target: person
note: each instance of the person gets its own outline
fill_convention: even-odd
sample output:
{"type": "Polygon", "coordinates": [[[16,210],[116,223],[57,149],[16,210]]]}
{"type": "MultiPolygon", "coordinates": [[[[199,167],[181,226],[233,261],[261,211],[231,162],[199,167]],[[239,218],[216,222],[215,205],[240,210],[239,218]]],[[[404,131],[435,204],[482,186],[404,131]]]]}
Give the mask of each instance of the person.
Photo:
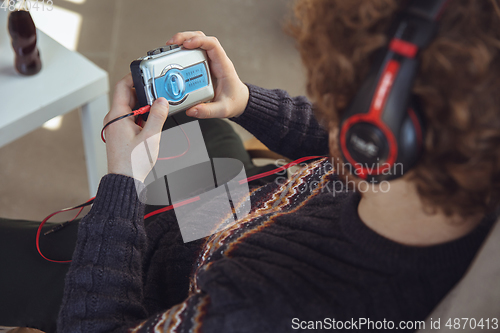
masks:
{"type": "MultiPolygon", "coordinates": [[[[71,260],[77,237],[79,219],[74,219],[63,228],[53,232],[55,224],[47,223],[41,228],[39,239],[40,254],[37,250],[34,239],[41,222],[0,218],[0,264],[4,273],[0,279],[0,327],[28,327],[35,328],[48,333],[56,331],[56,323],[63,295],[64,280],[69,268],[67,261],[71,260]],[[42,258],[41,254],[49,260],[42,258]]],[[[220,119],[199,119],[198,122],[206,151],[210,158],[232,158],[241,161],[245,169],[247,176],[254,176],[277,168],[273,164],[258,166],[254,165],[240,138],[229,123],[220,119]]],[[[183,113],[179,113],[174,116],[169,116],[163,126],[163,130],[168,130],[176,126],[185,124],[194,120],[183,113]]],[[[258,186],[274,180],[276,176],[270,175],[249,182],[249,186],[258,186]]],[[[147,204],[145,208],[146,214],[165,207],[147,204]]],[[[144,220],[146,226],[156,218],[153,216],[144,220]]],[[[198,243],[193,242],[192,246],[198,243]]]]}
{"type": "MultiPolygon", "coordinates": [[[[390,183],[390,191],[376,185],[347,191],[342,180],[346,178],[328,157],[311,162],[283,184],[274,182],[251,191],[251,213],[231,227],[213,235],[202,242],[184,244],[176,228],[175,217],[167,212],[144,227],[144,207],[136,191],[137,180],[142,181],[152,166],[145,166],[140,176],[133,174],[130,159],[132,147],[160,132],[168,113],[168,104],[160,98],[153,104],[147,124],[141,129],[130,119],[117,123],[106,130],[109,175],[103,176],[93,207],[80,224],[73,261],[67,275],[58,325],[59,332],[277,332],[338,329],[358,331],[389,330],[390,326],[415,331],[449,290],[461,279],[495,221],[500,191],[500,115],[497,110],[500,62],[500,9],[495,1],[458,0],[450,3],[442,17],[437,37],[419,56],[422,62],[412,91],[421,101],[427,125],[423,154],[415,168],[390,183]]],[[[290,158],[328,154],[337,157],[339,119],[368,72],[374,53],[387,43],[386,31],[403,7],[397,0],[300,0],[295,8],[297,20],[289,29],[296,39],[307,71],[307,87],[314,104],[304,97],[290,97],[284,90],[267,90],[242,82],[218,40],[198,32],[180,32],[166,43],[207,50],[213,75],[217,80],[215,101],[190,108],[186,115],[197,118],[229,118],[245,127],[272,150],[290,158]]],[[[127,75],[116,87],[113,105],[105,121],[129,112],[135,103],[131,77],[127,75]]],[[[201,212],[192,218],[206,218],[201,212]]]]}

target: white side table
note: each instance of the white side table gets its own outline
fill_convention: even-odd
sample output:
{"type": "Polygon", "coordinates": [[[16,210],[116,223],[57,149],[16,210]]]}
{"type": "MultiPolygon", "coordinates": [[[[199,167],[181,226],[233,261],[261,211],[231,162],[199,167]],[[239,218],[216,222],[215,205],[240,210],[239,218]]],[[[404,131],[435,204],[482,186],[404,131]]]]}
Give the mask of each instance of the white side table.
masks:
{"type": "Polygon", "coordinates": [[[39,30],[37,44],[41,54],[42,70],[34,76],[25,77],[16,73],[14,69],[14,53],[10,44],[10,37],[7,30],[7,21],[8,13],[0,9],[0,148],[39,127],[47,121],[58,115],[62,115],[74,109],[81,107],[81,119],[90,195],[95,195],[101,177],[106,174],[107,170],[105,144],[101,141],[100,135],[103,120],[109,109],[109,102],[108,97],[109,85],[108,74],[80,54],[67,49],[39,30]]]}

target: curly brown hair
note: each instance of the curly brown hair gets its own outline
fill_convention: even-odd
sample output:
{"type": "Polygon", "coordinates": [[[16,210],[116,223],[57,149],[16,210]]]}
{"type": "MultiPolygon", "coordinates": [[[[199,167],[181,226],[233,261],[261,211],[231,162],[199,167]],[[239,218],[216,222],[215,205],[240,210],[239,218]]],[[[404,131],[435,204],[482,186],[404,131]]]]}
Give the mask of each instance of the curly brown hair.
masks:
{"type": "MultiPolygon", "coordinates": [[[[500,187],[500,9],[495,0],[453,0],[443,14],[438,35],[429,46],[419,54],[421,65],[412,91],[422,102],[427,130],[423,157],[407,176],[414,182],[421,198],[433,211],[440,210],[448,215],[460,214],[465,217],[490,212],[499,206],[500,187]]],[[[316,116],[330,131],[336,128],[346,106],[353,97],[370,69],[375,51],[387,43],[386,31],[406,1],[390,0],[299,0],[294,7],[295,19],[287,25],[287,31],[295,38],[307,71],[307,90],[315,105],[316,116]]]]}

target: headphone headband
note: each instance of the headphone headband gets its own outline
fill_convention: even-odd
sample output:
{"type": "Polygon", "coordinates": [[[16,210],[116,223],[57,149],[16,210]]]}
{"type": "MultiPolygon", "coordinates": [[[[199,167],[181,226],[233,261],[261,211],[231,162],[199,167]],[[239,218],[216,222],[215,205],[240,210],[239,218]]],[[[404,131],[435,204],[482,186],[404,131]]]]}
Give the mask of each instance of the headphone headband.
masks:
{"type": "Polygon", "coordinates": [[[399,17],[391,34],[389,43],[382,51],[368,76],[343,116],[340,127],[340,146],[345,162],[354,168],[354,174],[364,179],[369,179],[378,182],[384,179],[392,179],[402,176],[406,169],[416,162],[420,150],[422,134],[422,126],[415,116],[415,107],[409,107],[413,102],[411,92],[419,65],[416,55],[431,42],[437,31],[439,18],[449,0],[412,0],[399,17]],[[413,128],[419,131],[411,138],[405,137],[404,129],[409,118],[413,123],[413,128]],[[389,170],[399,161],[405,167],[397,174],[389,170]],[[409,153],[406,148],[416,146],[415,152],[409,153]],[[412,140],[419,144],[414,144],[412,140]]]}
{"type": "Polygon", "coordinates": [[[407,12],[426,20],[431,21],[438,21],[441,15],[448,4],[450,0],[412,0],[407,9],[406,10],[407,12]]]}

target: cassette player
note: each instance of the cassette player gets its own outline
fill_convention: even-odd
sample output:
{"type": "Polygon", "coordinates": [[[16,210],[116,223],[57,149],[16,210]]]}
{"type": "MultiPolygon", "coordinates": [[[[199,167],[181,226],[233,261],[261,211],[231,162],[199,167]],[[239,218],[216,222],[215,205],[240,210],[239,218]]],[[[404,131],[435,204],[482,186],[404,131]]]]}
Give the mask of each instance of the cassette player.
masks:
{"type": "Polygon", "coordinates": [[[169,45],[148,51],[147,56],[142,57],[132,62],[130,66],[134,84],[136,90],[138,101],[140,107],[153,104],[154,100],[160,97],[166,98],[170,104],[169,115],[185,110],[200,103],[211,101],[214,96],[214,91],[209,69],[207,56],[205,51],[200,49],[188,50],[177,45],[169,45]]]}

